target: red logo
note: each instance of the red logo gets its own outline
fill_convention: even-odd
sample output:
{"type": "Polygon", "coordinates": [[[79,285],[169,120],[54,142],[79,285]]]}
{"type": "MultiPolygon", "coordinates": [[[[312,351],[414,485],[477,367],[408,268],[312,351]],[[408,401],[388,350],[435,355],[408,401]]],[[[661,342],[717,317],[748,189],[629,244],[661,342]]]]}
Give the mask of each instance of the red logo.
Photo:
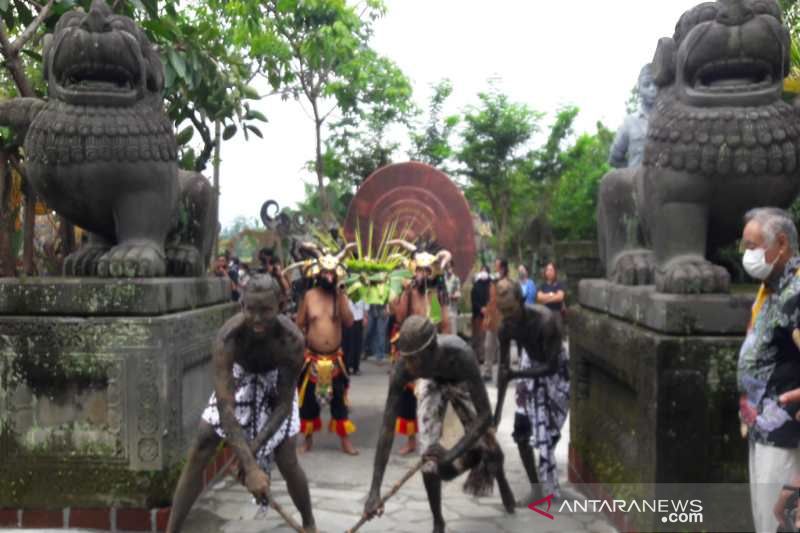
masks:
{"type": "Polygon", "coordinates": [[[551,520],[554,520],[554,516],[549,513],[551,506],[551,502],[555,495],[551,494],[539,500],[528,505],[529,509],[551,520]],[[537,507],[545,502],[547,503],[547,509],[545,512],[537,507]]]}

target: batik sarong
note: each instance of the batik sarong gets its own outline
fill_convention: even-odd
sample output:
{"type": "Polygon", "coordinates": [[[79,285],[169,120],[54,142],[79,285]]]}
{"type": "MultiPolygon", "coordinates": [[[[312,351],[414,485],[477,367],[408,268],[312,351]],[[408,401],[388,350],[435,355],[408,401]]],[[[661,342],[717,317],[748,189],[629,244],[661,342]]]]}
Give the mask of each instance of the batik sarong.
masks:
{"type": "MultiPolygon", "coordinates": [[[[451,404],[465,431],[476,421],[477,414],[467,386],[462,383],[443,383],[428,379],[420,379],[416,382],[418,401],[417,417],[419,424],[419,438],[422,454],[432,445],[439,443],[443,433],[443,426],[447,403],[451,404]]],[[[486,431],[473,448],[481,450],[481,457],[477,464],[471,468],[469,476],[464,485],[465,492],[478,496],[484,496],[491,493],[495,476],[502,467],[503,455],[492,431],[486,431]]]]}
{"type": "MultiPolygon", "coordinates": [[[[561,430],[567,416],[569,404],[569,382],[568,353],[564,348],[559,355],[558,371],[550,376],[517,380],[516,389],[516,410],[513,437],[517,442],[527,442],[538,451],[539,458],[538,467],[539,482],[542,486],[543,494],[553,494],[560,497],[560,492],[556,467],[555,450],[561,436],[561,430]]],[[[532,365],[530,357],[525,350],[520,350],[520,370],[529,369],[532,365]]]]}
{"type": "MultiPolygon", "coordinates": [[[[248,373],[239,364],[234,364],[232,369],[235,389],[234,398],[234,416],[241,426],[248,441],[253,441],[267,423],[277,402],[278,369],[260,374],[248,373]]],[[[300,425],[297,394],[295,393],[290,414],[273,436],[256,452],[255,457],[259,466],[268,474],[271,469],[274,450],[286,439],[298,434],[300,425]]],[[[212,393],[207,407],[202,414],[202,419],[213,427],[220,437],[226,438],[217,404],[216,394],[212,393]]]]}

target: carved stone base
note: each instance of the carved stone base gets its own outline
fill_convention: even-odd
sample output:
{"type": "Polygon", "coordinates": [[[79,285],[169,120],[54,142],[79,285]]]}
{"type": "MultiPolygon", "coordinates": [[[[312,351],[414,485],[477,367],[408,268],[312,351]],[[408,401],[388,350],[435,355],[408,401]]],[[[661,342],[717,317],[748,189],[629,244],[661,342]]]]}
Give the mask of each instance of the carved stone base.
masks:
{"type": "Polygon", "coordinates": [[[46,279],[32,281],[0,280],[0,295],[16,295],[0,305],[0,474],[0,507],[31,506],[105,506],[118,504],[139,507],[157,507],[167,505],[180,464],[212,387],[209,367],[211,342],[220,326],[239,308],[230,303],[225,279],[205,278],[201,279],[166,279],[141,281],[46,279]]]}
{"type": "MultiPolygon", "coordinates": [[[[655,294],[653,287],[621,287],[599,280],[584,280],[580,288],[580,304],[571,308],[568,316],[572,389],[570,420],[570,479],[577,483],[602,483],[612,488],[617,484],[713,483],[747,484],[747,442],[740,437],[736,378],[736,365],[743,332],[749,316],[745,311],[754,296],[674,296],[655,294]]],[[[743,510],[738,520],[749,521],[749,501],[745,490],[736,492],[746,500],[724,508],[743,510]]],[[[642,494],[654,498],[659,494],[642,494]]]]}

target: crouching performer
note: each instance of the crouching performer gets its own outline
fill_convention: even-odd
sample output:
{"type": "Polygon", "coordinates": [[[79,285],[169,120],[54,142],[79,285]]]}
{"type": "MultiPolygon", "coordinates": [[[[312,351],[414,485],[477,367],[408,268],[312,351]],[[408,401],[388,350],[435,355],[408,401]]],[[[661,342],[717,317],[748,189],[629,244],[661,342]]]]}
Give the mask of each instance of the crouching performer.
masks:
{"type": "Polygon", "coordinates": [[[561,430],[566,418],[569,404],[569,379],[567,354],[562,343],[561,318],[543,305],[525,305],[520,284],[501,279],[497,285],[497,304],[502,317],[499,333],[500,351],[500,361],[498,375],[498,404],[496,408],[494,426],[498,427],[502,410],[502,398],[509,380],[516,380],[516,409],[513,434],[523,464],[531,484],[531,492],[520,504],[527,505],[549,494],[560,497],[555,457],[555,448],[561,436],[561,430]],[[520,347],[520,369],[515,371],[510,370],[509,354],[511,339],[520,347]],[[535,462],[533,447],[537,447],[539,454],[538,469],[535,462]]]}
{"type": "Polygon", "coordinates": [[[514,513],[515,499],[503,472],[503,454],[490,428],[491,420],[490,404],[474,354],[466,342],[454,335],[437,335],[436,328],[430,320],[422,316],[412,315],[405,320],[400,330],[397,347],[400,358],[392,374],[380,435],[376,450],[372,483],[365,506],[364,515],[371,518],[382,513],[380,490],[394,437],[394,427],[403,390],[408,382],[418,379],[418,407],[419,439],[424,459],[423,479],[433,517],[434,533],[443,533],[445,529],[441,503],[441,480],[451,480],[470,469],[470,473],[464,485],[465,492],[475,495],[489,495],[496,478],[504,506],[508,513],[514,513]],[[446,451],[439,443],[443,429],[443,421],[448,401],[452,405],[464,428],[464,435],[452,449],[446,451]]]}
{"type": "Polygon", "coordinates": [[[202,416],[198,435],[190,451],[175,491],[167,532],[177,533],[202,489],[202,478],[204,469],[217,450],[222,438],[232,448],[240,468],[240,479],[258,502],[264,502],[269,494],[271,464],[274,459],[285,481],[291,498],[302,517],[304,532],[316,532],[307,479],[296,457],[295,436],[299,431],[299,418],[296,385],[303,365],[304,339],[297,326],[279,313],[281,289],[271,276],[259,275],[250,280],[245,290],[242,311],[223,324],[214,344],[212,356],[214,391],[202,416]],[[264,445],[253,454],[249,444],[262,431],[266,437],[264,445]]]}

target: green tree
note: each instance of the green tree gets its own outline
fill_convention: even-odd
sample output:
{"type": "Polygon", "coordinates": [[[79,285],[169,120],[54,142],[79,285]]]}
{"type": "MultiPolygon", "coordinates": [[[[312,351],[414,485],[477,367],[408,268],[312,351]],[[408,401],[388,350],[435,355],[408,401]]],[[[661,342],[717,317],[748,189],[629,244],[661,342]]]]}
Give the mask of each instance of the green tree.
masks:
{"type": "Polygon", "coordinates": [[[783,21],[789,30],[791,38],[790,62],[791,62],[789,77],[794,80],[800,79],[800,3],[796,0],[778,0],[783,14],[783,21]]]}
{"type": "MultiPolygon", "coordinates": [[[[134,18],[144,29],[149,39],[160,51],[165,72],[165,98],[168,114],[179,131],[177,138],[181,152],[179,162],[185,169],[204,170],[215,147],[235,133],[237,125],[260,136],[254,121],[265,121],[265,116],[249,109],[248,99],[258,98],[258,94],[247,84],[259,68],[257,63],[244,61],[230,31],[218,23],[219,16],[205,3],[184,3],[179,0],[116,0],[111,4],[116,11],[134,18]],[[190,143],[195,132],[199,133],[202,147],[198,155],[190,143]],[[213,125],[218,133],[212,137],[211,130],[213,125]]],[[[43,5],[31,0],[0,0],[0,51],[4,68],[0,70],[0,87],[5,96],[44,96],[46,89],[42,75],[42,37],[47,32],[51,32],[63,14],[74,8],[90,9],[91,0],[49,0],[43,5]]],[[[32,229],[26,225],[24,250],[32,249],[32,229]]],[[[0,190],[3,212],[8,211],[7,194],[0,190]]],[[[7,238],[0,236],[0,255],[5,256],[7,238]]],[[[71,226],[63,222],[62,236],[71,237],[71,226]]],[[[26,218],[32,220],[32,202],[26,202],[26,218]]],[[[28,272],[31,262],[27,251],[23,262],[28,272]]],[[[0,221],[3,234],[9,233],[7,221],[0,221]]],[[[17,151],[17,146],[5,151],[13,156],[17,151]]],[[[3,142],[10,140],[7,131],[3,136],[3,142]]]]}
{"type": "Polygon", "coordinates": [[[560,157],[564,170],[558,181],[552,196],[549,212],[549,216],[556,238],[566,240],[596,239],[596,213],[598,185],[603,176],[611,168],[607,163],[608,153],[613,140],[613,133],[598,121],[596,134],[582,134],[571,147],[564,152],[560,157]]]}
{"type": "Polygon", "coordinates": [[[429,164],[448,172],[444,164],[454,156],[454,150],[450,140],[453,133],[460,120],[459,115],[442,116],[444,104],[452,93],[453,87],[450,80],[444,79],[433,86],[433,93],[429,102],[426,122],[410,133],[412,148],[408,154],[411,159],[429,164]]]}
{"type": "Polygon", "coordinates": [[[573,133],[574,122],[579,112],[579,108],[575,106],[565,106],[558,110],[554,121],[550,128],[546,142],[543,146],[534,151],[533,156],[535,162],[531,177],[536,181],[547,184],[557,179],[564,172],[564,164],[562,154],[573,133]]]}
{"type": "MultiPolygon", "coordinates": [[[[254,122],[267,120],[260,113],[250,110],[247,100],[258,98],[258,94],[248,84],[258,70],[258,63],[243,60],[241,51],[234,43],[232,33],[218,23],[218,15],[205,3],[182,4],[179,0],[133,0],[108,2],[119,12],[133,18],[141,24],[152,43],[159,48],[165,71],[165,97],[168,113],[179,132],[177,136],[181,149],[181,165],[186,169],[204,170],[217,141],[212,134],[213,123],[220,121],[225,129],[225,137],[230,138],[239,126],[260,135],[254,122]],[[199,133],[202,147],[198,155],[189,144],[195,132],[199,133]]],[[[1,79],[7,95],[43,96],[45,88],[41,74],[41,47],[43,34],[53,30],[62,14],[74,8],[89,9],[92,0],[70,0],[50,1],[43,6],[29,0],[0,0],[0,53],[3,57],[5,69],[1,79]]]]}
{"type": "Polygon", "coordinates": [[[323,218],[330,219],[332,215],[325,185],[323,126],[336,110],[345,115],[367,103],[371,106],[385,105],[390,108],[398,93],[407,91],[410,86],[398,76],[375,76],[376,72],[389,69],[390,62],[376,54],[369,45],[374,23],[386,11],[382,0],[368,0],[358,5],[350,5],[344,0],[208,0],[222,7],[237,36],[237,43],[248,48],[251,57],[264,60],[264,67],[269,83],[285,97],[303,99],[310,106],[315,132],[315,171],[317,178],[318,192],[323,218]],[[391,80],[387,86],[375,83],[391,80]]]}
{"type": "Polygon", "coordinates": [[[146,5],[144,14],[140,9],[135,12],[152,42],[160,48],[165,70],[165,96],[168,113],[178,130],[178,140],[183,148],[181,161],[182,167],[200,171],[205,169],[217,144],[229,139],[240,129],[247,140],[250,134],[263,137],[257,124],[266,122],[266,117],[258,111],[250,108],[249,101],[259,99],[261,95],[249,85],[262,66],[257,62],[246,59],[240,47],[235,44],[232,32],[219,23],[219,13],[204,2],[195,2],[185,5],[177,0],[159,2],[163,7],[156,9],[156,0],[130,3],[146,5]],[[196,132],[200,138],[200,150],[197,154],[189,143],[196,132]],[[215,135],[214,126],[219,123],[219,135],[215,135]]]}
{"type": "Polygon", "coordinates": [[[464,128],[462,132],[462,146],[457,155],[462,167],[459,172],[468,179],[465,191],[469,200],[488,216],[494,226],[496,245],[501,252],[507,251],[509,233],[513,220],[521,215],[520,210],[526,198],[520,198],[519,190],[530,182],[533,154],[529,146],[530,139],[539,129],[539,122],[543,115],[524,104],[511,102],[508,97],[492,87],[491,91],[479,93],[479,104],[469,108],[464,116],[464,128]]]}
{"type": "MultiPolygon", "coordinates": [[[[407,127],[416,109],[411,99],[412,91],[410,83],[403,73],[390,61],[384,58],[378,58],[370,64],[372,71],[369,75],[370,94],[366,94],[360,105],[348,109],[341,119],[331,124],[325,143],[323,158],[324,175],[333,181],[338,181],[352,192],[375,170],[392,162],[392,158],[399,144],[387,138],[389,130],[394,127],[407,127]]],[[[312,162],[312,168],[316,168],[316,162],[312,162]]]]}
{"type": "Polygon", "coordinates": [[[305,199],[297,205],[296,211],[303,216],[305,220],[318,227],[325,221],[324,215],[326,212],[332,214],[335,220],[341,221],[345,218],[349,204],[353,197],[353,193],[352,188],[343,181],[331,181],[325,185],[325,193],[327,201],[329,202],[327,212],[323,207],[320,194],[320,189],[313,185],[305,183],[305,199]]]}

